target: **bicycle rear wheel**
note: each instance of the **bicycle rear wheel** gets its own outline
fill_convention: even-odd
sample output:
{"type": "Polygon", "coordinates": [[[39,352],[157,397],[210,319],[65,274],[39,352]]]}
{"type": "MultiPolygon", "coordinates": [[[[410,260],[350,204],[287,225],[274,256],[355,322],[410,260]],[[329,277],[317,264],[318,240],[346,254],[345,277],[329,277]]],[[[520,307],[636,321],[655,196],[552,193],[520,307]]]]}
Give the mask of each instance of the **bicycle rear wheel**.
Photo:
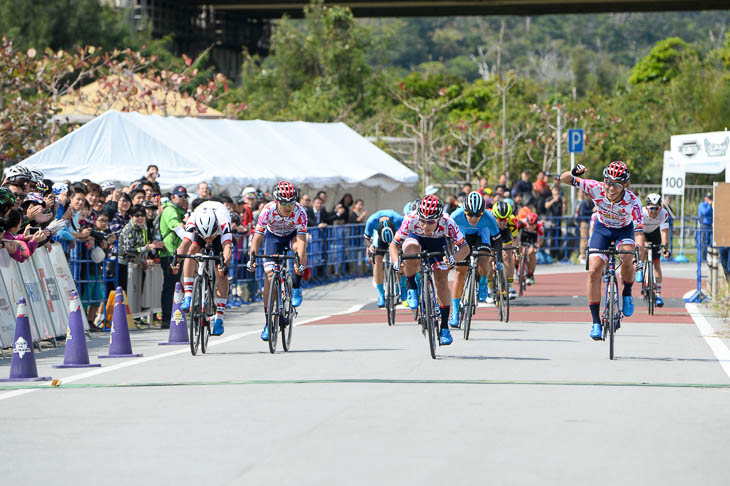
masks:
{"type": "Polygon", "coordinates": [[[281,324],[282,340],[282,344],[284,352],[288,352],[290,348],[293,329],[293,324],[295,313],[291,298],[292,294],[292,287],[291,276],[287,275],[285,282],[285,293],[286,297],[283,302],[286,321],[281,324]]]}
{"type": "Polygon", "coordinates": [[[648,311],[649,315],[654,315],[655,306],[656,302],[656,285],[654,275],[653,262],[649,261],[645,270],[645,281],[647,281],[648,311]]]}
{"type": "Polygon", "coordinates": [[[609,306],[607,327],[608,325],[609,343],[609,356],[612,361],[614,358],[614,348],[615,328],[615,324],[617,316],[617,283],[614,275],[609,280],[609,288],[607,305],[609,306]]]}
{"type": "Polygon", "coordinates": [[[471,322],[474,311],[474,277],[471,267],[467,271],[462,299],[460,319],[462,328],[464,333],[464,339],[469,340],[471,322]]]}
{"type": "Polygon", "coordinates": [[[202,289],[201,280],[199,277],[194,280],[192,298],[188,322],[190,338],[190,347],[192,355],[196,355],[199,347],[201,334],[202,320],[203,311],[202,310],[202,289]]]}
{"type": "Polygon", "coordinates": [[[499,290],[498,290],[500,301],[500,317],[502,321],[506,323],[509,322],[509,298],[505,267],[503,267],[498,271],[497,278],[499,290]]]}
{"type": "Polygon", "coordinates": [[[391,326],[395,324],[396,305],[396,290],[395,279],[397,276],[392,268],[385,268],[385,282],[386,310],[388,322],[388,325],[391,326]]]}
{"type": "Polygon", "coordinates": [[[423,290],[422,294],[423,302],[423,317],[426,321],[426,325],[428,336],[430,352],[432,359],[436,359],[436,348],[438,344],[437,339],[437,326],[435,316],[435,311],[433,305],[433,285],[430,279],[427,281],[422,281],[422,286],[423,290]]]}
{"type": "Polygon", "coordinates": [[[520,258],[519,271],[519,296],[523,296],[526,288],[526,274],[527,256],[523,254],[520,258]]]}
{"type": "Polygon", "coordinates": [[[214,318],[216,310],[216,306],[214,298],[214,285],[209,281],[207,286],[207,290],[204,301],[204,310],[201,325],[201,344],[200,348],[202,353],[207,353],[208,343],[211,331],[210,324],[212,318],[214,318]]]}
{"type": "Polygon", "coordinates": [[[268,312],[266,319],[266,323],[268,327],[269,334],[268,345],[271,354],[275,353],[278,338],[280,321],[280,290],[279,275],[278,273],[274,273],[271,278],[269,290],[267,306],[268,312]]]}

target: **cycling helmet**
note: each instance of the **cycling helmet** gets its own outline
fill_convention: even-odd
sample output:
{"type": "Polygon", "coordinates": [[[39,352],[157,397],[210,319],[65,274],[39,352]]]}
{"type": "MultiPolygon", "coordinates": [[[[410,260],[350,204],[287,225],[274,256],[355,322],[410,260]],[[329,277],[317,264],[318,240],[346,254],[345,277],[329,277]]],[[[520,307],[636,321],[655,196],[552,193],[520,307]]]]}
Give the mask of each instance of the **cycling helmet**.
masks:
{"type": "Polygon", "coordinates": [[[536,213],[529,213],[526,218],[528,224],[533,225],[537,223],[538,219],[538,217],[536,213]]]}
{"type": "Polygon", "coordinates": [[[68,185],[62,182],[57,182],[53,184],[52,189],[55,195],[57,196],[60,194],[68,191],[68,185]]]}
{"type": "Polygon", "coordinates": [[[214,211],[210,210],[204,210],[202,211],[196,211],[194,221],[197,233],[203,238],[208,238],[214,236],[218,228],[218,222],[214,211]]]}
{"type": "Polygon", "coordinates": [[[286,181],[280,181],[275,188],[273,192],[273,197],[275,201],[282,202],[295,202],[297,199],[297,192],[294,186],[290,182],[286,181]]]}
{"type": "Polygon", "coordinates": [[[493,214],[495,218],[500,219],[505,219],[512,215],[513,211],[512,210],[512,206],[508,203],[504,201],[500,201],[495,205],[493,207],[493,214]]]}
{"type": "Polygon", "coordinates": [[[624,162],[620,161],[614,161],[609,164],[609,166],[604,169],[603,173],[603,177],[612,181],[621,182],[625,182],[629,181],[630,177],[630,172],[627,166],[624,162]]]}
{"type": "Polygon", "coordinates": [[[437,196],[433,195],[428,195],[421,200],[418,210],[418,218],[430,221],[439,219],[443,213],[443,204],[437,196]]]}
{"type": "Polygon", "coordinates": [[[32,167],[28,167],[27,169],[30,177],[30,180],[35,183],[42,182],[44,178],[43,172],[38,169],[32,167]]]}
{"type": "Polygon", "coordinates": [[[410,210],[411,212],[418,211],[418,207],[419,208],[421,203],[421,199],[419,198],[410,203],[410,210]]]}
{"type": "Polygon", "coordinates": [[[652,193],[646,196],[646,204],[649,205],[656,206],[660,205],[661,197],[658,193],[652,193]]]}
{"type": "Polygon", "coordinates": [[[12,182],[18,182],[27,181],[31,179],[30,173],[24,166],[15,165],[10,167],[5,170],[5,180],[12,182]]]}
{"type": "Polygon", "coordinates": [[[483,196],[478,192],[474,191],[474,192],[469,193],[464,203],[464,209],[465,213],[469,216],[481,216],[484,212],[486,204],[483,196]]]}
{"type": "Polygon", "coordinates": [[[394,224],[389,220],[384,220],[379,223],[378,230],[379,240],[389,245],[392,241],[394,236],[395,230],[394,224]]]}
{"type": "Polygon", "coordinates": [[[33,204],[38,204],[45,205],[45,202],[41,193],[35,192],[31,192],[25,196],[25,198],[22,204],[23,206],[33,204]]]}
{"type": "Polygon", "coordinates": [[[14,193],[8,189],[0,186],[0,207],[10,207],[14,206],[16,202],[16,198],[14,193]]]}

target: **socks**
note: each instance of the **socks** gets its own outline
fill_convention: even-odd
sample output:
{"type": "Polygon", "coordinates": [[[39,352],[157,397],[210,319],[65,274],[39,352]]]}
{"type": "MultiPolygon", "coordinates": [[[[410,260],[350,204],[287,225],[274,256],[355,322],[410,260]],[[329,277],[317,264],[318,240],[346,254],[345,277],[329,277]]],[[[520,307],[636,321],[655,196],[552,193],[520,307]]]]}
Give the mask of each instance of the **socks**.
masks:
{"type": "Polygon", "coordinates": [[[418,289],[415,275],[413,276],[407,277],[407,288],[410,290],[416,290],[418,289]]]}
{"type": "Polygon", "coordinates": [[[185,277],[183,278],[183,282],[184,296],[187,297],[192,297],[192,294],[194,282],[194,277],[189,278],[185,277]]]}
{"type": "Polygon", "coordinates": [[[405,275],[400,277],[400,282],[401,296],[402,300],[406,300],[407,292],[407,284],[405,275]]]}
{"type": "Polygon", "coordinates": [[[633,281],[631,282],[626,282],[624,281],[623,291],[622,292],[622,296],[630,296],[632,295],[632,291],[633,281]]]}
{"type": "Polygon", "coordinates": [[[384,285],[382,284],[376,284],[376,286],[379,296],[383,297],[384,295],[384,285]]]}
{"type": "Polygon", "coordinates": [[[600,309],[600,302],[589,302],[589,306],[593,321],[593,323],[600,323],[601,321],[599,313],[600,309]]]}
{"type": "Polygon", "coordinates": [[[460,299],[458,298],[452,298],[452,306],[457,312],[460,306],[460,299]]]}
{"type": "Polygon", "coordinates": [[[662,285],[661,282],[657,282],[656,285],[656,289],[655,293],[657,296],[661,294],[662,285]]]}
{"type": "Polygon", "coordinates": [[[450,306],[439,306],[439,310],[441,315],[441,329],[448,329],[448,322],[450,310],[450,306]]]}
{"type": "Polygon", "coordinates": [[[226,307],[227,298],[217,298],[216,296],[215,300],[216,306],[216,319],[223,319],[226,307]]]}
{"type": "Polygon", "coordinates": [[[297,289],[301,287],[301,282],[302,276],[295,273],[293,273],[292,278],[292,288],[297,289]]]}

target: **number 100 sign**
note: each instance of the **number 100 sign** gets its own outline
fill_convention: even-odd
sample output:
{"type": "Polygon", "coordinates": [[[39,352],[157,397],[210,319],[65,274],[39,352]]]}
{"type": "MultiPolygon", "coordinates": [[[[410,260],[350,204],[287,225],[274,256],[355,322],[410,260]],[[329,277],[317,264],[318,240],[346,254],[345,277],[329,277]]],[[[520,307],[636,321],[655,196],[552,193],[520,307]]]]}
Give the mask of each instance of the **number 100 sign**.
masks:
{"type": "Polygon", "coordinates": [[[677,161],[672,158],[671,152],[665,151],[662,178],[662,194],[667,195],[683,195],[685,187],[685,171],[680,162],[677,161]]]}

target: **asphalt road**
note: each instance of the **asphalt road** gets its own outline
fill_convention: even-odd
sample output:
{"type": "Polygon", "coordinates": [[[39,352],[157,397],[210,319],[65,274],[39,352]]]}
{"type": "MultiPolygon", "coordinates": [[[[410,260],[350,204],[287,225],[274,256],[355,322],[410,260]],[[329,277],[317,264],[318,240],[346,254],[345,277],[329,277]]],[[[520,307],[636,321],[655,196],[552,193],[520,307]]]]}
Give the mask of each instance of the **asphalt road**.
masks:
{"type": "MultiPolygon", "coordinates": [[[[617,337],[616,360],[608,360],[608,343],[590,341],[583,274],[574,267],[544,267],[525,297],[513,302],[513,322],[496,323],[494,308],[480,307],[469,342],[457,331],[453,345],[439,348],[439,360],[429,358],[427,343],[405,309],[399,311],[398,325],[388,328],[384,312],[374,306],[374,289],[367,278],[306,290],[290,353],[271,354],[258,336],[264,321],[260,304],[228,311],[225,335],[212,339],[208,355],[192,357],[187,347],[161,347],[167,332],[152,330],[132,332],[134,351],[144,353],[143,359],[101,360],[103,367],[92,371],[52,369],[62,361],[63,349],[38,354],[39,373],[62,380],[61,386],[12,390],[0,383],[1,448],[0,475],[8,484],[358,484],[523,484],[728,485],[727,453],[730,442],[730,382],[726,327],[711,317],[695,317],[714,328],[701,332],[679,297],[694,285],[689,267],[672,267],[665,288],[667,306],[653,318],[639,302],[635,316],[625,320],[617,337]]],[[[93,363],[106,348],[108,336],[95,334],[89,344],[93,363]]],[[[0,362],[0,376],[8,375],[8,359],[0,362]]]]}

